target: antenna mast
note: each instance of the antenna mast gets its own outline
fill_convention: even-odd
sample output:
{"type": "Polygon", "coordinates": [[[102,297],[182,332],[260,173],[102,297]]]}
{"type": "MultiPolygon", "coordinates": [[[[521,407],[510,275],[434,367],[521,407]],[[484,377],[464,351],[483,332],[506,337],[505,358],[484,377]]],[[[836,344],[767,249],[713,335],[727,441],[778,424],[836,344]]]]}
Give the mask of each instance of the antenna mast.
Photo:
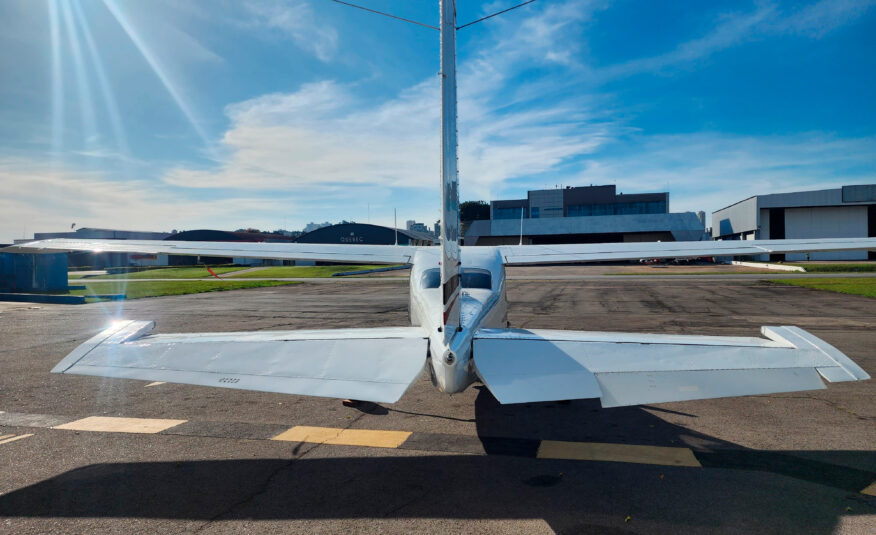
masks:
{"type": "Polygon", "coordinates": [[[521,207],[520,228],[520,232],[519,245],[523,245],[523,230],[524,212],[525,208],[521,207]]]}

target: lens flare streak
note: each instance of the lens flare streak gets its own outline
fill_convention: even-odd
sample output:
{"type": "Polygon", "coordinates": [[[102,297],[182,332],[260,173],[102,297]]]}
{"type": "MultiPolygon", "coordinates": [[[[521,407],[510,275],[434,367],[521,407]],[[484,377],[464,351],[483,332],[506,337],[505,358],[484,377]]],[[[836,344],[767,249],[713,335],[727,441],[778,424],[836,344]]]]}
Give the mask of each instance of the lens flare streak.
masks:
{"type": "Polygon", "coordinates": [[[120,25],[145,59],[179,108],[206,145],[208,145],[208,137],[196,119],[192,110],[180,93],[177,87],[171,80],[166,70],[159,61],[124,13],[118,6],[114,0],[102,0],[104,4],[120,25]]]}

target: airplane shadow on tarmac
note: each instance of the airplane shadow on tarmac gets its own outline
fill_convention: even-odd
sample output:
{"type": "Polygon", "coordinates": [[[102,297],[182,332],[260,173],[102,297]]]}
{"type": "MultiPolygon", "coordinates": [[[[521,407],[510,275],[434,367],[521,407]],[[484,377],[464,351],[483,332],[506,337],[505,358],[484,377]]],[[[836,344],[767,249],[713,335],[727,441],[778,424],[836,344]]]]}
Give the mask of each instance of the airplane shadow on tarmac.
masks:
{"type": "Polygon", "coordinates": [[[348,519],[355,518],[543,519],[558,533],[628,533],[645,531],[708,532],[723,529],[749,532],[831,533],[842,515],[876,514],[876,501],[858,492],[876,480],[876,451],[760,451],[747,449],[670,424],[640,407],[601,409],[597,400],[501,406],[482,386],[476,401],[476,424],[486,455],[427,454],[410,450],[396,456],[317,457],[337,454],[339,450],[316,450],[299,458],[97,464],[83,467],[0,496],[0,517],[42,517],[152,518],[206,520],[348,519]],[[704,468],[675,467],[624,463],[533,459],[541,439],[691,447],[704,468]]]}

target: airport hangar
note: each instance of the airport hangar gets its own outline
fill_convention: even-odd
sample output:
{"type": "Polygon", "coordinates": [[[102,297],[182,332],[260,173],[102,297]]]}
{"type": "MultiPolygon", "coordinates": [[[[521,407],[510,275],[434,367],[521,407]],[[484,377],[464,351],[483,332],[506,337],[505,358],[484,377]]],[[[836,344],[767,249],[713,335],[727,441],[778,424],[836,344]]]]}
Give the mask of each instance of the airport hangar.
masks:
{"type": "MultiPolygon", "coordinates": [[[[434,236],[419,232],[361,223],[340,223],[308,232],[296,238],[286,237],[282,235],[250,232],[232,232],[213,230],[198,230],[181,232],[164,239],[181,241],[256,242],[280,242],[346,244],[376,244],[391,245],[395,243],[402,245],[432,245],[436,242],[434,236]]],[[[168,260],[170,265],[191,265],[196,263],[219,264],[259,265],[314,265],[313,261],[287,261],[244,258],[217,258],[170,256],[168,260]]]]}
{"type": "Polygon", "coordinates": [[[697,241],[709,239],[705,229],[705,214],[701,212],[669,213],[669,193],[617,194],[615,185],[571,187],[529,191],[525,199],[499,200],[490,203],[490,219],[473,221],[465,231],[464,245],[478,245],[535,244],[678,241],[697,241]]]}
{"type": "MultiPolygon", "coordinates": [[[[832,189],[783,193],[753,196],[712,213],[712,239],[719,240],[791,239],[820,238],[876,237],[876,184],[864,185],[850,185],[832,189]]],[[[876,251],[844,251],[842,252],[781,254],[763,255],[756,260],[786,261],[817,260],[876,260],[876,251]]]]}

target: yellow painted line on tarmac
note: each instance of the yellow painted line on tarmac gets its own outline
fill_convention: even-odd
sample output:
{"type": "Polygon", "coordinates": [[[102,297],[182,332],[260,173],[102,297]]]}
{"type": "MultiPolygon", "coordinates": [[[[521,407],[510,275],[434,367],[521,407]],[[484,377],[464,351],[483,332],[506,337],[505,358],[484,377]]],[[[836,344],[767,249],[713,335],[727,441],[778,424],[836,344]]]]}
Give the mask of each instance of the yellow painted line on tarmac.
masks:
{"type": "Polygon", "coordinates": [[[324,444],[375,447],[386,448],[397,448],[408,439],[412,432],[396,431],[330,428],[303,426],[295,426],[272,438],[272,440],[298,442],[304,442],[324,444]]]}
{"type": "Polygon", "coordinates": [[[52,429],[105,432],[138,433],[157,433],[186,422],[188,420],[160,419],[134,418],[108,417],[92,416],[57,426],[52,429]]]}
{"type": "Polygon", "coordinates": [[[33,434],[25,434],[21,435],[10,435],[12,436],[6,435],[0,438],[0,445],[10,443],[15,441],[33,436],[33,434]]]}
{"type": "Polygon", "coordinates": [[[690,448],[674,447],[666,447],[620,444],[552,441],[542,440],[536,458],[620,462],[675,466],[702,467],[690,448]]]}
{"type": "Polygon", "coordinates": [[[871,496],[876,496],[876,482],[873,482],[872,484],[860,491],[863,494],[871,496]]]}

